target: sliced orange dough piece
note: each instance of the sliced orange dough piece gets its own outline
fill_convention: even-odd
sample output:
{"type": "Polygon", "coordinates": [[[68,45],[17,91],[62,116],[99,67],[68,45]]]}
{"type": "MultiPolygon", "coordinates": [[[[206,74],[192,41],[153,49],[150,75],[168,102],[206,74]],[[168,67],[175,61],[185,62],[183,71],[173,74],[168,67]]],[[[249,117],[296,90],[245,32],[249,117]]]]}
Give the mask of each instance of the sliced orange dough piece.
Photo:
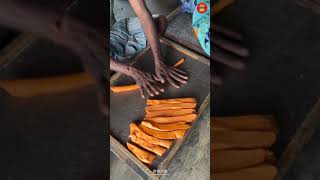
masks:
{"type": "Polygon", "coordinates": [[[213,124],[213,128],[216,129],[228,129],[244,131],[252,131],[250,130],[259,131],[257,130],[266,131],[277,131],[276,124],[274,118],[270,115],[248,115],[246,116],[237,116],[217,117],[211,117],[211,121],[213,124]]]}
{"type": "Polygon", "coordinates": [[[238,150],[230,150],[212,151],[211,162],[213,165],[214,163],[213,170],[215,172],[220,172],[231,171],[250,167],[255,166],[261,164],[265,162],[273,161],[274,157],[272,152],[268,150],[259,148],[259,149],[238,150]]]}
{"type": "Polygon", "coordinates": [[[140,124],[139,127],[146,133],[151,136],[153,136],[157,138],[164,139],[172,139],[183,138],[184,134],[185,136],[186,130],[182,130],[168,131],[167,132],[154,130],[140,124]]]}
{"type": "Polygon", "coordinates": [[[154,137],[151,136],[147,134],[135,124],[133,123],[131,123],[130,126],[130,134],[133,134],[142,139],[143,139],[152,144],[159,145],[163,147],[170,148],[171,144],[172,146],[172,141],[168,140],[161,139],[154,137]]]}
{"type": "Polygon", "coordinates": [[[277,173],[277,168],[274,166],[266,164],[262,164],[262,165],[252,167],[238,170],[234,171],[228,171],[219,173],[215,173],[211,176],[213,176],[215,180],[273,180],[277,173]]]}
{"type": "Polygon", "coordinates": [[[56,76],[41,78],[27,78],[11,80],[0,80],[0,88],[4,89],[6,92],[12,96],[20,98],[27,98],[37,96],[52,94],[58,94],[67,92],[75,90],[94,85],[94,82],[87,73],[74,73],[76,74],[71,74],[56,76]]]}
{"type": "Polygon", "coordinates": [[[190,108],[192,109],[196,107],[196,103],[173,103],[169,104],[160,104],[149,106],[148,105],[145,109],[146,112],[155,111],[163,110],[174,109],[190,109],[190,108]]]}
{"type": "Polygon", "coordinates": [[[196,101],[196,99],[194,98],[176,98],[172,99],[148,99],[147,101],[147,105],[151,105],[164,104],[169,104],[184,103],[195,103],[196,101]]]}
{"type": "Polygon", "coordinates": [[[212,135],[213,133],[213,142],[214,142],[212,146],[213,150],[232,149],[243,149],[262,148],[269,148],[275,143],[276,139],[276,133],[275,133],[271,131],[243,131],[221,130],[213,130],[212,135]]]}
{"type": "Polygon", "coordinates": [[[168,131],[181,130],[185,130],[190,128],[191,126],[188,124],[184,122],[173,123],[167,124],[163,124],[155,123],[147,121],[142,121],[141,123],[142,125],[151,129],[157,130],[160,131],[168,131]]]}
{"type": "Polygon", "coordinates": [[[135,84],[133,85],[117,86],[110,87],[113,92],[117,93],[122,92],[131,91],[139,89],[139,86],[135,84]]]}
{"type": "Polygon", "coordinates": [[[177,116],[193,114],[196,112],[195,109],[182,109],[178,110],[165,110],[153,111],[147,112],[145,117],[147,118],[160,117],[168,117],[177,116]]]}
{"type": "Polygon", "coordinates": [[[185,59],[183,58],[181,59],[177,62],[175,63],[173,67],[177,67],[184,63],[185,61],[185,59]]]}
{"type": "Polygon", "coordinates": [[[158,155],[161,156],[164,154],[167,149],[158,145],[156,145],[152,144],[141,138],[140,138],[133,134],[130,134],[129,138],[130,137],[132,141],[133,142],[138,145],[145,149],[158,155]]]}
{"type": "Polygon", "coordinates": [[[130,143],[127,143],[127,146],[130,151],[140,160],[145,163],[150,164],[153,162],[156,157],[156,156],[146,151],[141,149],[134,145],[130,143]]]}
{"type": "Polygon", "coordinates": [[[195,114],[190,114],[188,115],[177,116],[169,117],[161,117],[145,118],[144,120],[156,123],[163,124],[171,123],[184,122],[190,122],[194,121],[197,117],[197,115],[195,114]]]}

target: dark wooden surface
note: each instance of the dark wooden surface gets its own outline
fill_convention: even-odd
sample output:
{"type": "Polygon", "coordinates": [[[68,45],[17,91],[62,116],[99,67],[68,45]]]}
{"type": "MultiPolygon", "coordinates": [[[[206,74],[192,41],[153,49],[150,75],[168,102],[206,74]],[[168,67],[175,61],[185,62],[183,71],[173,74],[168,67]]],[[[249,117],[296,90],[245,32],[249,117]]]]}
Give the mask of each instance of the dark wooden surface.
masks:
{"type": "MultiPolygon", "coordinates": [[[[182,58],[185,58],[185,63],[180,67],[188,73],[189,77],[188,84],[178,89],[166,86],[166,92],[156,98],[165,98],[188,97],[195,97],[198,103],[197,110],[199,110],[199,108],[207,97],[210,90],[210,69],[208,65],[196,60],[192,60],[191,58],[164,45],[162,47],[162,51],[168,64],[173,64],[182,58]]],[[[146,106],[146,100],[140,97],[139,91],[133,91],[135,92],[117,93],[111,93],[111,122],[110,120],[111,133],[116,139],[124,145],[128,141],[129,131],[129,124],[132,122],[140,122],[144,116],[144,109],[146,106]]],[[[141,69],[153,72],[154,67],[152,59],[152,55],[149,50],[145,55],[141,56],[138,61],[133,65],[141,69]]],[[[122,85],[135,83],[129,78],[121,75],[116,81],[112,82],[112,85],[122,85]]],[[[153,163],[153,167],[157,168],[160,163],[165,159],[170,150],[162,157],[153,163]]]]}
{"type": "Polygon", "coordinates": [[[116,157],[110,150],[110,180],[141,180],[143,179],[132,171],[126,163],[118,159],[117,155],[116,157]]]}
{"type": "Polygon", "coordinates": [[[161,180],[173,180],[171,179],[178,180],[192,180],[196,179],[203,180],[210,180],[210,111],[209,106],[204,113],[201,119],[195,123],[193,128],[188,135],[185,140],[182,144],[180,149],[172,160],[167,170],[169,174],[161,177],[161,180]]]}

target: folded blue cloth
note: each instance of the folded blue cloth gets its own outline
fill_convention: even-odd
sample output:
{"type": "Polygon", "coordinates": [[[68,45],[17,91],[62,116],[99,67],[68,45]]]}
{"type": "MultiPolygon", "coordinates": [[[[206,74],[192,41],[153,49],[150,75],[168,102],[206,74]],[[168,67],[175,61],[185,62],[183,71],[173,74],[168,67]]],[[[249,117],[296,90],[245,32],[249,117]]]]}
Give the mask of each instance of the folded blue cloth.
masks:
{"type": "Polygon", "coordinates": [[[130,58],[132,57],[145,48],[147,44],[147,40],[144,34],[143,29],[138,18],[136,17],[131,17],[133,18],[129,18],[123,19],[118,21],[113,24],[110,30],[110,41],[111,57],[112,57],[116,60],[122,60],[126,58],[130,58]]]}

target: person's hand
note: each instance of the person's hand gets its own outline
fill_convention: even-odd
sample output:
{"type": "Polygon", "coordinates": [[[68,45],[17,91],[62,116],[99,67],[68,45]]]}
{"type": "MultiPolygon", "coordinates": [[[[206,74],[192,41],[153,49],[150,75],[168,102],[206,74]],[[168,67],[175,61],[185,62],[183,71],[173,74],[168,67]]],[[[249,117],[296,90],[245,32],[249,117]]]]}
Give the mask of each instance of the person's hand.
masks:
{"type": "MultiPolygon", "coordinates": [[[[213,33],[214,31],[213,38],[211,38],[211,39],[213,46],[212,48],[213,60],[219,63],[237,70],[241,70],[245,68],[245,64],[243,60],[249,56],[249,52],[247,48],[242,45],[241,43],[243,40],[243,36],[240,34],[223,27],[216,24],[213,24],[213,33]]],[[[214,69],[212,76],[211,75],[212,82],[213,84],[218,85],[222,84],[223,82],[221,77],[214,69]]]]}
{"type": "Polygon", "coordinates": [[[62,19],[53,30],[51,34],[48,35],[50,39],[71,49],[75,54],[79,56],[85,69],[92,77],[95,81],[97,86],[97,92],[100,109],[104,115],[108,116],[109,112],[108,102],[109,98],[106,89],[108,81],[107,80],[107,69],[109,69],[107,66],[107,48],[106,39],[104,35],[88,25],[81,21],[77,19],[67,15],[62,18],[62,19]]]}
{"type": "Polygon", "coordinates": [[[155,67],[156,76],[155,78],[156,80],[162,82],[160,83],[165,83],[166,79],[173,87],[178,88],[181,86],[177,83],[181,83],[186,84],[188,79],[187,74],[183,71],[177,68],[167,66],[162,60],[158,61],[157,60],[155,67]]]}
{"type": "Polygon", "coordinates": [[[149,73],[147,73],[132,67],[130,67],[129,72],[129,76],[131,76],[136,82],[136,83],[139,87],[142,99],[143,98],[145,98],[145,93],[146,93],[151,97],[155,96],[160,94],[160,92],[164,92],[164,89],[160,87],[158,83],[154,78],[155,76],[149,73]]]}

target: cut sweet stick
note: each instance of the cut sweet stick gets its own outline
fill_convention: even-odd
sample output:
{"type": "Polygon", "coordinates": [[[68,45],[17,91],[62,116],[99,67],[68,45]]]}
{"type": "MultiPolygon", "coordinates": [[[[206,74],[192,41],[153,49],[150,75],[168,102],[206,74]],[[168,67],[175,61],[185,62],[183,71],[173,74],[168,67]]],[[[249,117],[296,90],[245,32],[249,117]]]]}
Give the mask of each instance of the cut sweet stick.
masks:
{"type": "Polygon", "coordinates": [[[177,67],[184,63],[185,59],[183,58],[181,59],[176,63],[175,63],[173,67],[177,67]]]}
{"type": "Polygon", "coordinates": [[[153,162],[156,157],[156,156],[148,152],[141,149],[136,146],[129,143],[127,143],[127,146],[130,151],[140,160],[145,163],[150,164],[153,162]]]}
{"type": "Polygon", "coordinates": [[[167,148],[161,147],[162,146],[152,144],[141,138],[140,138],[133,134],[129,134],[131,135],[129,136],[133,142],[147,150],[148,150],[160,156],[161,156],[165,153],[166,149],[167,148]]]}
{"type": "Polygon", "coordinates": [[[168,148],[172,145],[172,141],[168,140],[161,139],[154,137],[150,136],[141,130],[136,124],[132,123],[130,125],[130,134],[133,134],[142,139],[143,139],[152,144],[158,145],[168,148]]]}
{"type": "Polygon", "coordinates": [[[161,104],[182,103],[196,103],[196,99],[194,98],[177,98],[173,99],[161,99],[163,100],[149,99],[147,101],[147,105],[150,105],[148,106],[153,105],[161,104]]]}
{"type": "Polygon", "coordinates": [[[116,93],[122,92],[131,91],[139,89],[139,86],[135,84],[133,85],[119,86],[115,86],[111,87],[111,90],[116,93]]]}
{"type": "Polygon", "coordinates": [[[274,159],[273,154],[271,151],[263,149],[251,149],[249,150],[231,150],[213,151],[213,156],[211,156],[212,161],[211,159],[212,164],[214,164],[213,169],[214,173],[219,172],[232,171],[246,168],[258,165],[268,161],[270,161],[274,159]]]}
{"type": "Polygon", "coordinates": [[[146,118],[143,120],[150,121],[156,123],[166,124],[169,123],[186,122],[190,122],[194,121],[197,117],[197,115],[195,114],[190,114],[188,115],[177,116],[169,117],[158,117],[150,118],[146,118]]]}
{"type": "Polygon", "coordinates": [[[146,112],[162,110],[173,109],[187,109],[194,108],[196,107],[196,103],[177,103],[173,104],[159,104],[151,106],[147,106],[145,109],[146,112]]]}
{"type": "Polygon", "coordinates": [[[274,118],[270,115],[247,115],[249,116],[245,116],[225,117],[211,117],[211,121],[213,124],[213,128],[216,129],[228,129],[244,131],[253,131],[251,130],[258,131],[277,131],[276,125],[274,118]]]}
{"type": "Polygon", "coordinates": [[[165,132],[161,131],[154,130],[140,124],[139,127],[146,133],[152,136],[162,139],[172,139],[183,138],[184,134],[185,134],[186,130],[178,130],[165,132]]]}
{"type": "Polygon", "coordinates": [[[146,121],[142,121],[141,124],[144,126],[148,127],[148,128],[160,131],[170,131],[188,129],[191,127],[189,124],[182,122],[166,124],[153,123],[153,122],[146,121]]]}
{"type": "Polygon", "coordinates": [[[83,88],[94,84],[94,82],[87,73],[77,73],[76,74],[72,74],[56,76],[44,78],[31,78],[11,80],[0,80],[0,88],[3,88],[9,94],[14,97],[25,98],[36,96],[51,94],[57,94],[66,92],[83,88]]]}
{"type": "Polygon", "coordinates": [[[146,118],[161,117],[166,117],[179,116],[193,114],[196,112],[195,109],[182,109],[178,110],[165,110],[153,111],[147,112],[145,116],[146,118]]]}
{"type": "Polygon", "coordinates": [[[276,167],[267,164],[263,164],[263,165],[256,166],[239,170],[235,171],[230,171],[219,173],[215,173],[212,175],[210,176],[213,176],[215,180],[273,180],[277,173],[277,171],[276,167]]]}
{"type": "MultiPolygon", "coordinates": [[[[112,86],[111,89],[113,92],[117,93],[131,91],[138,90],[139,88],[140,87],[136,84],[134,84],[132,85],[116,86],[112,86]]],[[[182,59],[177,62],[173,67],[178,67],[179,65],[183,64],[185,60],[184,59],[183,57],[182,59]]]]}
{"type": "Polygon", "coordinates": [[[275,143],[276,139],[276,133],[272,132],[273,131],[268,132],[262,131],[243,131],[221,130],[213,130],[213,142],[214,142],[212,146],[213,150],[232,149],[242,149],[263,148],[269,148],[275,143]]]}

